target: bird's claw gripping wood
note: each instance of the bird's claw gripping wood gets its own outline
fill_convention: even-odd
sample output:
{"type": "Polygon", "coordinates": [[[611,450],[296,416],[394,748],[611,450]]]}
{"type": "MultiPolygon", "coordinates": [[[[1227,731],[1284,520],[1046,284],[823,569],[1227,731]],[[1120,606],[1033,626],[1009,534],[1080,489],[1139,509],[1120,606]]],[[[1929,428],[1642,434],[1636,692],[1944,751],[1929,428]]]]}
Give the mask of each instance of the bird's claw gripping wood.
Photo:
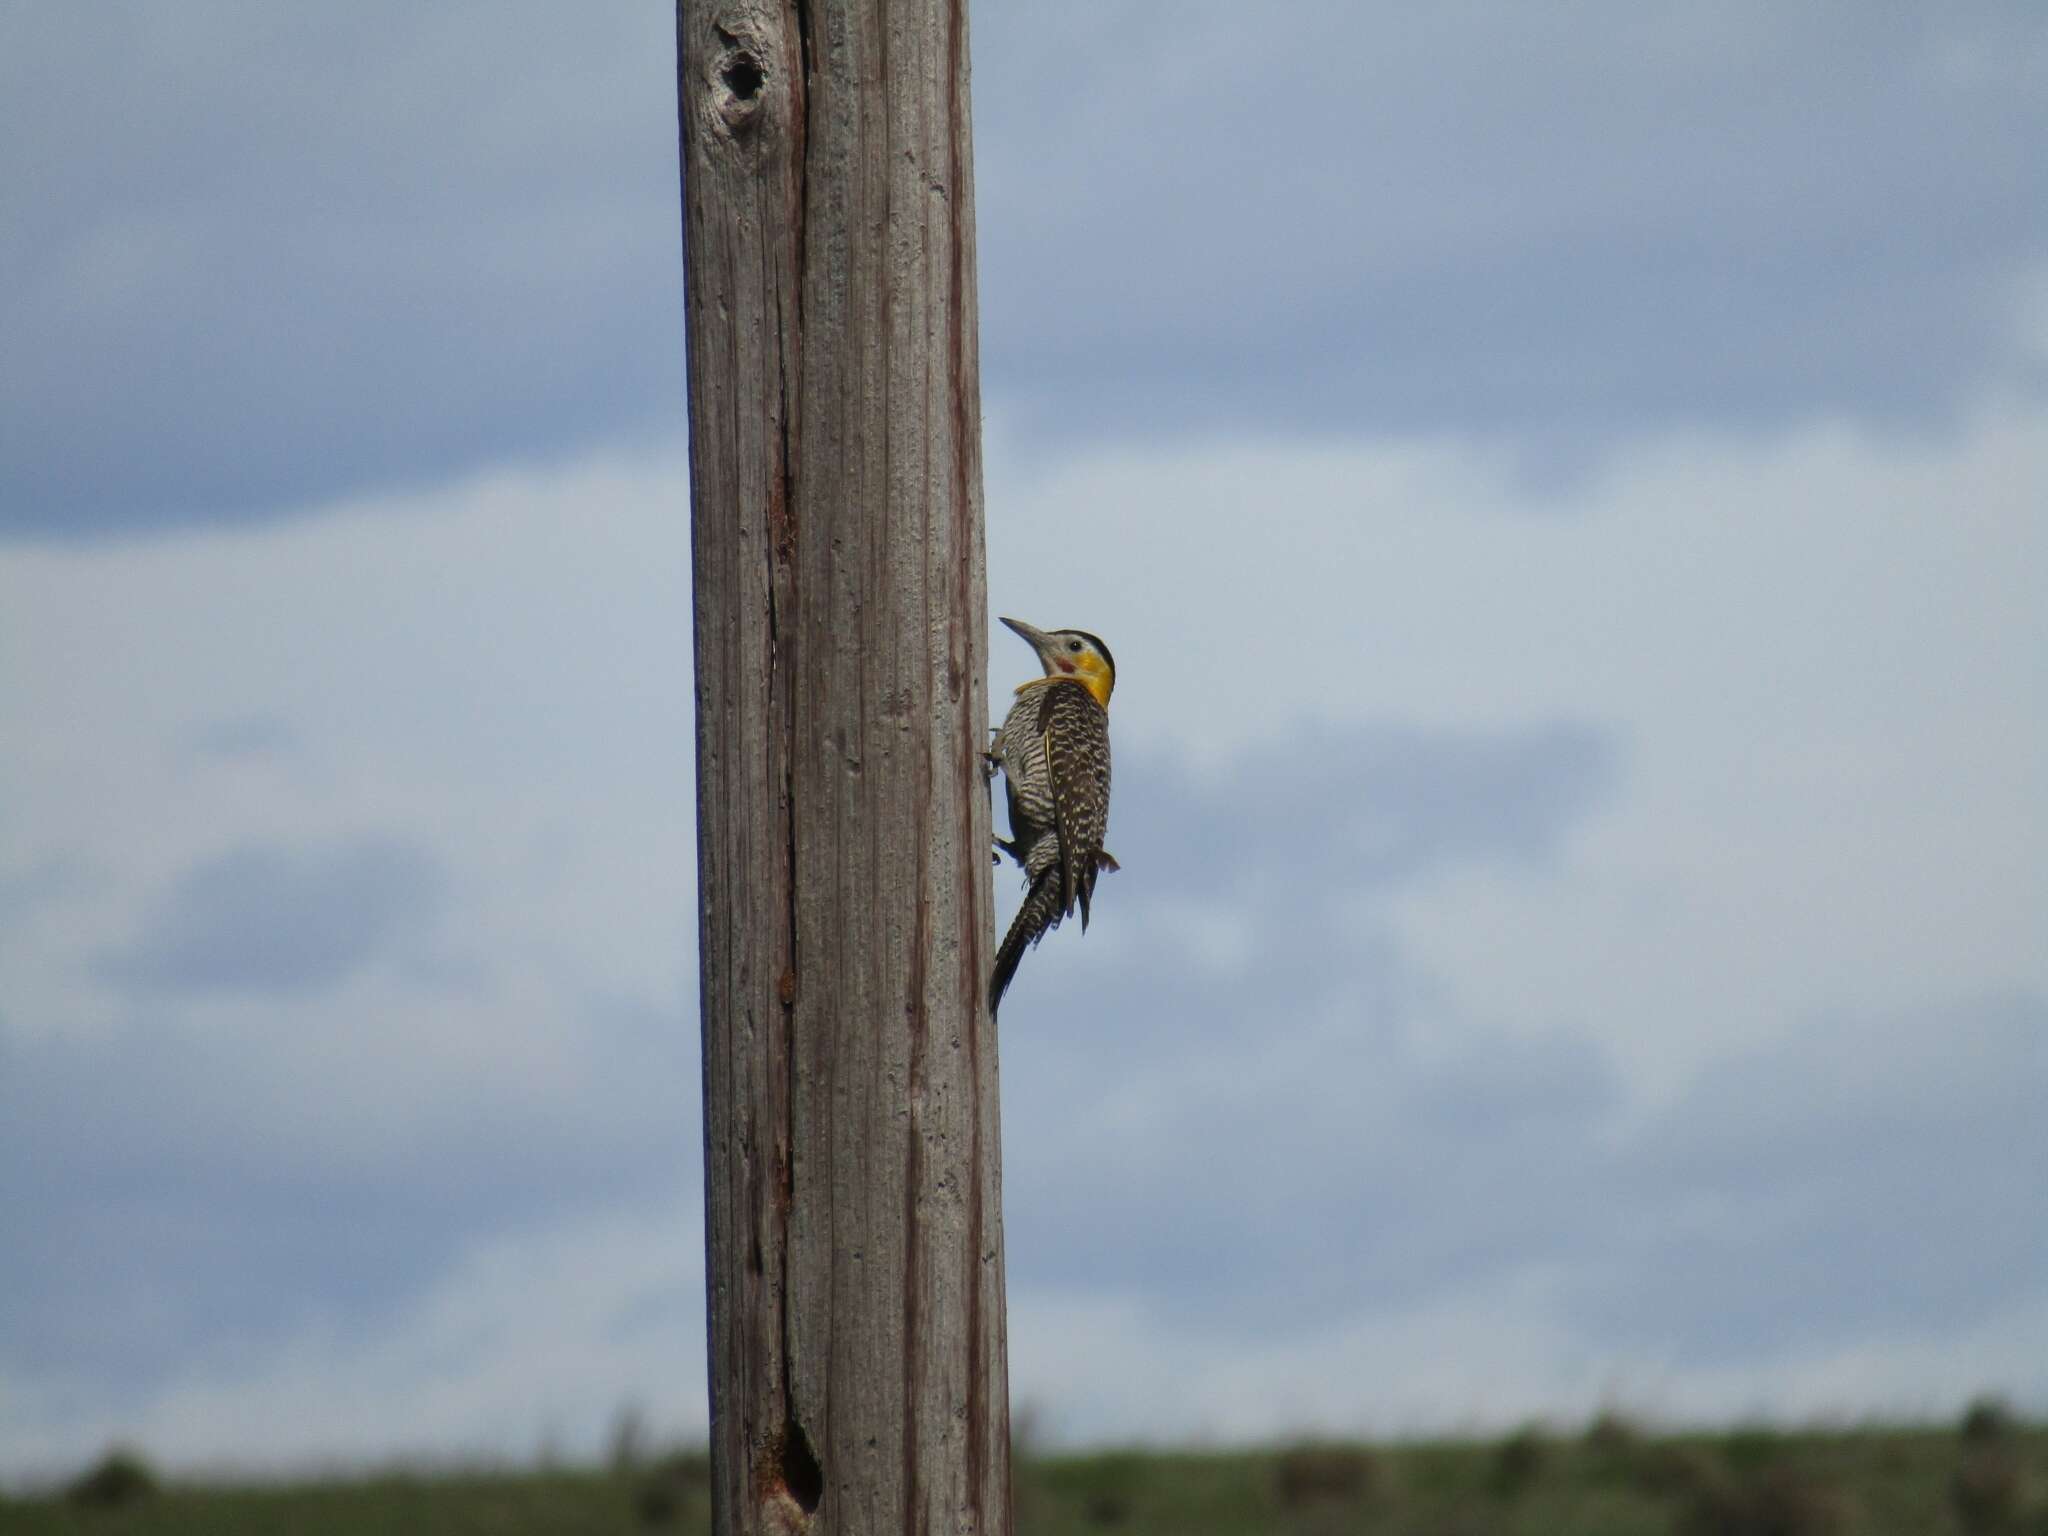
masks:
{"type": "Polygon", "coordinates": [[[1027,897],[1000,946],[990,984],[990,1008],[995,1014],[1025,952],[1078,907],[1085,932],[1098,873],[1119,866],[1104,850],[1111,778],[1107,709],[1115,681],[1114,662],[1105,643],[1083,630],[1043,631],[1008,617],[1001,621],[1034,647],[1045,674],[1020,686],[985,763],[1003,770],[1012,839],[995,841],[1025,868],[1027,897]]]}

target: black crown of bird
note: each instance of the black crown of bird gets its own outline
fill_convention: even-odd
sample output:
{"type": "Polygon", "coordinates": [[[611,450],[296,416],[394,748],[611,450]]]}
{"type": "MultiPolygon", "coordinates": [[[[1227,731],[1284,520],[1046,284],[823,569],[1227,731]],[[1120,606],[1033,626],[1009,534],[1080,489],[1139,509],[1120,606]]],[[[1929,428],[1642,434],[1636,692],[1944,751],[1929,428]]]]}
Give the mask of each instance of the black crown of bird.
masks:
{"type": "Polygon", "coordinates": [[[1042,630],[1010,617],[1000,621],[1034,647],[1044,674],[1021,685],[985,759],[990,780],[999,768],[1004,776],[1011,838],[996,840],[997,863],[1006,851],[1023,869],[1028,894],[998,949],[989,992],[991,1015],[996,1014],[1024,953],[1078,908],[1085,933],[1097,875],[1119,864],[1103,847],[1110,798],[1111,766],[1107,711],[1116,676],[1112,655],[1101,638],[1080,629],[1042,630]]]}

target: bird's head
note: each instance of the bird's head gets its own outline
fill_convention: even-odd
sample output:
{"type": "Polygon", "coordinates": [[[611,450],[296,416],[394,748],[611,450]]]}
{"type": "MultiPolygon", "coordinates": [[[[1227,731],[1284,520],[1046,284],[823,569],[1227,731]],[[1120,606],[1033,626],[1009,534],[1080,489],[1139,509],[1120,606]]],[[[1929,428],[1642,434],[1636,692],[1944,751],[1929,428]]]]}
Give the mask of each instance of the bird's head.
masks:
{"type": "Polygon", "coordinates": [[[1084,684],[1106,709],[1115,683],[1115,665],[1109,649],[1100,638],[1090,633],[1074,629],[1043,631],[1019,620],[1005,617],[1000,621],[1034,647],[1047,678],[1071,678],[1084,684]]]}

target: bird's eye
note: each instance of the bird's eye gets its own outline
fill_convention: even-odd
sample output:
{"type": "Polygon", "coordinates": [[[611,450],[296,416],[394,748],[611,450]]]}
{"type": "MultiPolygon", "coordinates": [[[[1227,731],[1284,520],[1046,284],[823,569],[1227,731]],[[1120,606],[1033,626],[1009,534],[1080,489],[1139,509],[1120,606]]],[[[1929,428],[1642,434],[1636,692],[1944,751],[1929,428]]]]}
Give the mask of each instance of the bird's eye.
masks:
{"type": "Polygon", "coordinates": [[[1080,640],[1076,639],[1069,642],[1068,648],[1070,652],[1079,653],[1083,648],[1083,644],[1080,640]]]}

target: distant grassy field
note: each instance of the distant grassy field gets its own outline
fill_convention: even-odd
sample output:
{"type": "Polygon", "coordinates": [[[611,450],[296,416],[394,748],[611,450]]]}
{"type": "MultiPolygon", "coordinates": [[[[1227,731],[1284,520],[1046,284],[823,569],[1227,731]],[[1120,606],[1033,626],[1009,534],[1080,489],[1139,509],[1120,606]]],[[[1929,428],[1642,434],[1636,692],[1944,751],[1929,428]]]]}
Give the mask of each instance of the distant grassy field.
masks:
{"type": "MultiPolygon", "coordinates": [[[[1651,1436],[1612,1416],[1570,1436],[1531,1428],[1499,1440],[1377,1445],[1334,1443],[1229,1453],[1122,1452],[1020,1459],[1016,1472],[1018,1536],[1340,1536],[1891,1536],[1993,1533],[2048,1536],[2048,1432],[1986,1406],[1954,1428],[1871,1428],[1829,1433],[1741,1430],[1707,1435],[1651,1436]]],[[[108,1462],[67,1489],[34,1499],[0,1500],[0,1531],[12,1536],[70,1533],[215,1536],[278,1532],[315,1536],[418,1532],[534,1536],[544,1533],[690,1534],[709,1530],[703,1457],[679,1453],[628,1470],[382,1475],[287,1486],[232,1487],[158,1483],[142,1463],[108,1462]]]]}

